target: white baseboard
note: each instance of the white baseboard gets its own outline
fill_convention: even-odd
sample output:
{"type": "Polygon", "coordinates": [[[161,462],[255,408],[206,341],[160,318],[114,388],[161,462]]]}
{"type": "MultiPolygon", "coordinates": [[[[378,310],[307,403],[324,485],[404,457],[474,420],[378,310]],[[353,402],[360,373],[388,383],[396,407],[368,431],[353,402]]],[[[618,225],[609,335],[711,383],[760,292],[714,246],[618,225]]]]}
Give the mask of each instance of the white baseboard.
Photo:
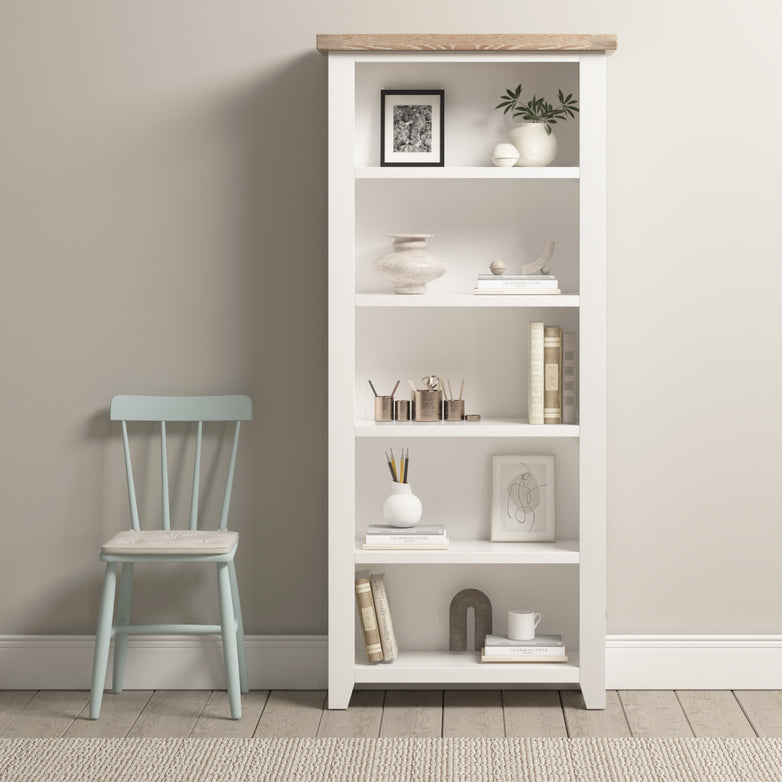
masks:
{"type": "Polygon", "coordinates": [[[606,688],[611,689],[782,689],[782,635],[614,635],[607,637],[606,652],[606,688]]]}
{"type": "MultiPolygon", "coordinates": [[[[607,689],[782,689],[782,635],[756,635],[683,636],[679,635],[615,635],[607,637],[606,664],[607,689]]],[[[138,636],[130,638],[125,681],[126,689],[210,689],[225,687],[220,639],[215,636],[138,636]]],[[[0,637],[0,689],[88,689],[90,683],[94,636],[8,635],[0,637]]],[[[246,643],[249,682],[252,689],[325,689],[327,685],[327,636],[247,636],[246,643]]]]}
{"type": "MultiPolygon", "coordinates": [[[[225,684],[220,636],[130,636],[124,685],[126,689],[223,689],[225,684]]],[[[12,636],[0,636],[0,689],[89,689],[95,636],[41,635],[12,636]]],[[[247,636],[245,642],[250,689],[325,689],[327,685],[327,636],[247,636]]],[[[112,663],[110,654],[107,682],[111,682],[112,663]]]]}

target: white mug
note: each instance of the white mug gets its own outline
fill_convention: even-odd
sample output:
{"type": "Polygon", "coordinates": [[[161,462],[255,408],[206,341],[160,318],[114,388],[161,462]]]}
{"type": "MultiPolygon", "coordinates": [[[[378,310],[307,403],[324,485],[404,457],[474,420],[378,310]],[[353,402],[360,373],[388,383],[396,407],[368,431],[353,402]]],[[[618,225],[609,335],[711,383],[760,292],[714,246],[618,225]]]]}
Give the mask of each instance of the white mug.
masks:
{"type": "Polygon", "coordinates": [[[512,610],[508,612],[508,637],[512,640],[525,641],[534,640],[536,628],[541,620],[541,614],[530,610],[512,610]]]}

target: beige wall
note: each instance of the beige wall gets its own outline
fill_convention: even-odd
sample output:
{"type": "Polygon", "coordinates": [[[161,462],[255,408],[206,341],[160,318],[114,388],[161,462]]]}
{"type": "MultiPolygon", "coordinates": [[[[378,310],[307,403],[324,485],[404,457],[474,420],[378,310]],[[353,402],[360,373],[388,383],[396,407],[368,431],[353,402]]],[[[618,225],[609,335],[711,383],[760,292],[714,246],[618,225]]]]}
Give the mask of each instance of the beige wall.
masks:
{"type": "MultiPolygon", "coordinates": [[[[0,7],[0,338],[2,348],[0,633],[88,633],[93,631],[101,570],[96,558],[99,542],[127,519],[117,432],[107,424],[107,404],[113,393],[247,392],[255,401],[256,417],[243,442],[233,516],[243,537],[240,574],[249,633],[325,633],[326,528],[326,61],[313,50],[316,32],[475,31],[616,32],[621,50],[609,60],[608,627],[611,633],[778,633],[781,460],[780,456],[779,369],[780,212],[776,36],[782,13],[769,2],[750,0],[729,13],[723,4],[662,0],[654,5],[605,0],[539,3],[369,2],[131,2],[7,0],[0,7]]],[[[186,575],[191,609],[216,602],[204,573],[186,575]]],[[[162,581],[153,580],[136,601],[149,618],[160,613],[162,581]]]]}

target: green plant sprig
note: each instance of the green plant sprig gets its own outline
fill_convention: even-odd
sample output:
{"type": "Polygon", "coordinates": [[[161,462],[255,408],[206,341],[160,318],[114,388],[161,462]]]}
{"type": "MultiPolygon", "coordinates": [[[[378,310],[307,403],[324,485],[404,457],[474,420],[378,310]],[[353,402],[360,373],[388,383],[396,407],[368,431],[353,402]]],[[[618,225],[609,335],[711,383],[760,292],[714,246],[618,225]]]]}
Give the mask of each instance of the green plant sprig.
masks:
{"type": "Polygon", "coordinates": [[[574,113],[579,111],[576,101],[570,93],[565,97],[560,89],[557,93],[560,106],[556,107],[544,99],[533,95],[532,99],[526,103],[521,103],[520,96],[523,88],[520,83],[514,90],[508,88],[495,109],[503,109],[503,114],[507,115],[510,111],[512,117],[529,122],[537,122],[544,123],[548,136],[552,131],[550,126],[560,121],[565,121],[569,118],[574,118],[574,113]]]}

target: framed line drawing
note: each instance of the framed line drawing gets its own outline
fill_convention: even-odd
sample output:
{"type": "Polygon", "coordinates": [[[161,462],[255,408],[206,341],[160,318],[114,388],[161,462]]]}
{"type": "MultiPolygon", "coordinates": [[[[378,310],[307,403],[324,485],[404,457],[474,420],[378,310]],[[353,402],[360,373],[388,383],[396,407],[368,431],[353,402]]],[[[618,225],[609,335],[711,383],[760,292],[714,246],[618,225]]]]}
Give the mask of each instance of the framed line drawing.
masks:
{"type": "Polygon", "coordinates": [[[380,166],[444,166],[444,90],[389,89],[381,90],[380,157],[380,166]]]}
{"type": "Polygon", "coordinates": [[[555,455],[525,455],[492,455],[492,492],[491,541],[512,542],[556,541],[555,516],[555,455]]]}

